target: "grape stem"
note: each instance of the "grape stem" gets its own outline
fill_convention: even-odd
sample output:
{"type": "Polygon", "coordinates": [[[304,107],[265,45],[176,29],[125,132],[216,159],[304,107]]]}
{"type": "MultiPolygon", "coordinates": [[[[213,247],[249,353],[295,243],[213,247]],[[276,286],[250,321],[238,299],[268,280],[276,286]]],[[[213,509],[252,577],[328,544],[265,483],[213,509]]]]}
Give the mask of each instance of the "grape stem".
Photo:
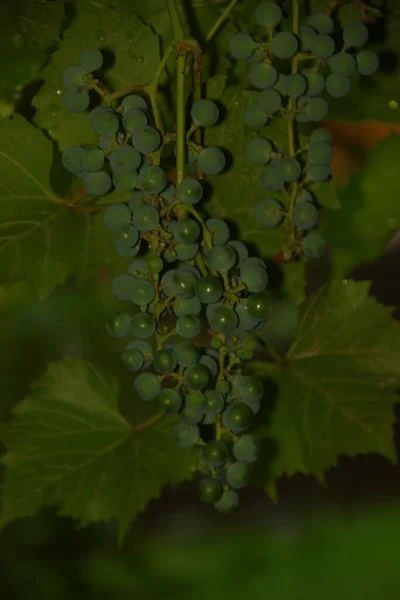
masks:
{"type": "Polygon", "coordinates": [[[205,40],[207,43],[211,40],[220,28],[229,15],[232,10],[238,2],[238,0],[231,0],[229,4],[211,28],[206,35],[205,40]]]}

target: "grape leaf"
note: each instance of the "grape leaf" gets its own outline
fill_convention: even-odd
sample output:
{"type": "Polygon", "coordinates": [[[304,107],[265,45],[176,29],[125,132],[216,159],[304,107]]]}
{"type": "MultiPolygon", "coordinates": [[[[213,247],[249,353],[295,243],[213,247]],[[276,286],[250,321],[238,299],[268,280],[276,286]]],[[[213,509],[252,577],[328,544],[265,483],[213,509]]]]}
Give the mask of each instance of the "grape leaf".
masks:
{"type": "Polygon", "coordinates": [[[52,139],[57,140],[61,150],[73,144],[92,144],[96,142],[96,134],[90,127],[87,113],[71,113],[64,106],[62,97],[64,89],[62,80],[64,70],[73,64],[79,64],[79,55],[82,50],[89,47],[102,49],[107,48],[104,75],[99,71],[99,77],[110,91],[114,91],[126,88],[131,85],[149,82],[154,75],[160,62],[159,37],[130,9],[128,19],[117,3],[103,3],[81,0],[77,6],[77,13],[72,24],[65,32],[61,44],[41,73],[44,83],[33,100],[33,104],[37,110],[33,121],[48,132],[52,139]]]}
{"type": "Polygon", "coordinates": [[[117,403],[119,386],[116,378],[108,372],[98,370],[93,363],[67,357],[62,361],[50,365],[44,376],[33,384],[32,393],[14,408],[14,417],[9,424],[3,438],[7,451],[1,462],[7,467],[3,488],[2,509],[0,516],[0,527],[17,518],[34,515],[42,507],[55,505],[59,507],[59,516],[71,516],[83,527],[92,522],[114,519],[119,520],[119,541],[122,542],[131,521],[151,500],[159,497],[163,486],[169,482],[176,484],[185,479],[191,479],[195,458],[195,451],[181,449],[172,442],[171,431],[174,419],[162,418],[140,432],[135,430],[118,411],[117,403]]]}
{"type": "Polygon", "coordinates": [[[370,283],[347,280],[335,280],[330,287],[322,287],[309,298],[300,309],[297,337],[288,354],[286,367],[279,369],[266,363],[253,364],[251,368],[261,375],[267,373],[279,387],[279,395],[268,424],[259,427],[259,434],[277,444],[277,454],[266,467],[261,482],[272,497],[276,497],[276,480],[283,475],[292,475],[298,472],[315,476],[320,482],[324,482],[324,470],[336,465],[341,455],[355,456],[376,451],[394,463],[397,458],[393,439],[394,405],[399,399],[396,391],[400,386],[400,324],[392,318],[390,308],[380,305],[368,295],[370,283]]]}
{"type": "Polygon", "coordinates": [[[399,134],[392,134],[369,153],[362,170],[350,176],[348,185],[337,191],[342,205],[342,211],[327,211],[322,220],[321,233],[333,248],[333,256],[332,260],[333,276],[342,277],[362,261],[376,260],[384,250],[390,235],[400,226],[400,206],[398,202],[398,198],[400,191],[400,184],[397,172],[397,157],[400,151],[400,138],[399,134]]]}
{"type": "Polygon", "coordinates": [[[18,87],[36,79],[43,64],[47,59],[50,48],[59,37],[60,29],[62,21],[65,17],[64,8],[64,3],[60,2],[44,3],[39,0],[21,0],[17,2],[0,2],[0,23],[2,23],[2,34],[0,40],[0,54],[2,58],[0,62],[0,98],[10,103],[10,109],[15,103],[15,91],[18,87]]]}

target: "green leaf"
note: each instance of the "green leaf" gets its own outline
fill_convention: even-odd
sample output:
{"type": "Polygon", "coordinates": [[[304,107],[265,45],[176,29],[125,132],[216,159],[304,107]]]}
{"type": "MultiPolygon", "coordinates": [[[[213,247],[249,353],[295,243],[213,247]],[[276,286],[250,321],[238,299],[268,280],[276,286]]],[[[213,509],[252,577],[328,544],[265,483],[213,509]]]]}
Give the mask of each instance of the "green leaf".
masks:
{"type": "Polygon", "coordinates": [[[57,505],[60,509],[58,515],[77,519],[81,528],[93,522],[114,519],[119,520],[119,542],[123,541],[131,521],[151,500],[159,497],[163,486],[170,482],[174,484],[191,478],[195,460],[194,451],[181,449],[172,442],[171,431],[174,419],[162,418],[141,432],[136,432],[118,411],[118,380],[108,372],[98,370],[94,364],[77,359],[67,358],[50,365],[45,375],[32,385],[32,393],[14,408],[14,418],[10,423],[3,439],[8,453],[1,460],[7,468],[3,487],[2,510],[0,517],[0,528],[14,519],[33,515],[44,506],[57,505]]]}
{"type": "Polygon", "coordinates": [[[60,36],[60,30],[62,22],[65,17],[63,2],[43,2],[39,0],[21,0],[17,2],[0,2],[0,23],[2,23],[2,34],[0,40],[0,55],[2,59],[0,63],[0,99],[8,100],[11,106],[15,104],[15,97],[13,93],[27,83],[37,79],[37,75],[48,56],[49,49],[60,36]]]}
{"type": "Polygon", "coordinates": [[[344,276],[362,261],[369,261],[376,260],[384,250],[390,236],[400,225],[400,205],[398,201],[400,190],[400,181],[398,177],[398,157],[400,150],[400,136],[396,134],[390,136],[369,153],[367,160],[361,171],[350,176],[349,184],[337,192],[342,206],[342,211],[327,211],[322,220],[321,233],[333,248],[333,256],[332,260],[333,276],[340,277],[344,276]]]}
{"type": "MultiPolygon", "coordinates": [[[[278,370],[275,366],[259,363],[252,368],[261,375],[268,374],[279,387],[279,394],[268,425],[262,426],[258,432],[276,446],[276,456],[270,458],[271,463],[262,465],[266,472],[259,479],[271,496],[276,497],[276,480],[284,475],[292,475],[298,472],[313,475],[323,484],[326,469],[337,465],[340,455],[352,456],[374,452],[379,453],[393,463],[397,460],[393,439],[394,405],[399,399],[396,392],[400,384],[400,324],[392,318],[390,308],[380,305],[368,294],[370,282],[336,281],[329,287],[322,287],[306,301],[300,310],[297,337],[287,356],[287,366],[278,370]]],[[[267,404],[272,411],[272,396],[267,404]]]]}
{"type": "Polygon", "coordinates": [[[131,85],[149,82],[154,75],[160,62],[159,37],[130,9],[128,19],[126,11],[122,11],[118,5],[80,0],[77,6],[77,13],[72,23],[65,32],[59,48],[52,56],[51,60],[41,73],[44,83],[33,100],[33,104],[37,110],[34,119],[35,123],[46,130],[53,139],[58,141],[61,151],[73,144],[92,144],[96,142],[96,135],[89,125],[88,113],[71,113],[64,107],[62,94],[64,90],[62,80],[65,69],[73,64],[78,64],[81,51],[86,48],[91,47],[102,49],[107,48],[108,56],[104,73],[99,71],[99,78],[110,92],[127,88],[131,85]],[[112,56],[112,66],[107,66],[112,56]]]}

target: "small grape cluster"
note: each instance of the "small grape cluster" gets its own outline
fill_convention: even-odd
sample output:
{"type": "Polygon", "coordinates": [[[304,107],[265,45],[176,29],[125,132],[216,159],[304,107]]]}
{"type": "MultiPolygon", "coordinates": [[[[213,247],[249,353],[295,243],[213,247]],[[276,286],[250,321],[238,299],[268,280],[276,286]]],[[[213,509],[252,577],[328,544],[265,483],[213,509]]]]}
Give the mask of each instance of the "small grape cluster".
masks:
{"type": "MultiPolygon", "coordinates": [[[[99,137],[99,146],[72,146],[63,152],[62,158],[65,168],[80,177],[87,192],[96,195],[108,194],[112,186],[131,193],[128,201],[108,205],[104,212],[104,224],[113,232],[116,252],[122,257],[136,257],[125,273],[118,274],[112,282],[112,292],[117,299],[135,305],[139,310],[132,316],[126,311],[119,310],[107,316],[106,329],[114,339],[132,335],[136,338],[127,345],[121,355],[122,365],[135,374],[134,388],[143,401],[154,401],[158,413],[180,417],[173,430],[173,441],[182,448],[196,447],[199,451],[200,471],[208,473],[199,483],[199,496],[206,503],[213,504],[221,512],[230,512],[240,503],[237,490],[249,484],[252,465],[261,453],[261,440],[250,433],[241,435],[253,425],[253,417],[260,409],[264,385],[259,378],[242,373],[241,362],[252,358],[259,345],[255,333],[263,327],[272,310],[271,298],[266,291],[268,280],[267,265],[259,258],[250,256],[244,243],[231,238],[229,227],[221,218],[209,218],[204,221],[196,207],[203,197],[203,187],[198,175],[218,174],[225,169],[225,154],[218,148],[201,146],[193,142],[188,143],[189,164],[185,167],[195,166],[194,176],[186,176],[176,185],[169,180],[166,171],[153,163],[154,155],[160,144],[162,135],[151,123],[152,116],[145,97],[134,92],[124,96],[118,108],[100,107],[90,112],[90,123],[99,137]],[[216,438],[207,442],[202,439],[202,427],[214,424],[216,438]],[[206,338],[206,347],[199,342],[200,334],[206,338]],[[119,131],[121,118],[123,132],[119,131]]],[[[81,67],[69,67],[64,83],[74,82],[75,95],[88,94],[93,85],[86,70],[88,66],[99,67],[100,61],[85,62],[84,57],[97,55],[88,50],[81,54],[81,67]]],[[[218,106],[210,99],[198,99],[191,106],[192,129],[214,126],[220,116],[218,106]]],[[[72,103],[67,86],[67,107],[82,111],[83,101],[72,103]]]]}
{"type": "MultiPolygon", "coordinates": [[[[240,32],[233,35],[230,42],[230,53],[234,58],[249,61],[249,78],[252,85],[261,91],[257,101],[246,106],[243,117],[246,125],[255,130],[263,128],[274,115],[283,115],[300,123],[321,122],[327,117],[329,108],[327,100],[320,96],[324,91],[333,98],[340,98],[349,92],[353,74],[373,75],[379,67],[379,59],[375,52],[368,50],[358,50],[368,40],[368,28],[362,21],[351,21],[343,27],[341,40],[336,39],[334,21],[329,12],[312,14],[294,32],[278,31],[282,24],[284,15],[279,3],[264,1],[255,9],[255,21],[266,29],[268,41],[256,40],[246,33],[240,32]],[[273,64],[278,59],[280,65],[284,59],[291,59],[286,73],[278,71],[273,64]],[[299,64],[314,60],[313,66],[299,70],[299,64]]],[[[308,258],[317,258],[323,254],[326,245],[322,235],[308,231],[318,224],[318,212],[313,197],[306,187],[311,184],[328,180],[331,174],[330,163],[332,156],[332,136],[326,128],[320,127],[313,132],[308,145],[298,150],[289,147],[288,155],[275,151],[271,141],[262,137],[253,138],[247,146],[246,155],[250,163],[263,167],[259,175],[259,184],[267,192],[284,192],[285,200],[281,202],[269,197],[260,201],[255,208],[255,217],[262,226],[275,227],[284,222],[288,225],[289,232],[287,248],[289,258],[301,252],[308,258]],[[304,159],[299,156],[306,152],[304,159]]]]}

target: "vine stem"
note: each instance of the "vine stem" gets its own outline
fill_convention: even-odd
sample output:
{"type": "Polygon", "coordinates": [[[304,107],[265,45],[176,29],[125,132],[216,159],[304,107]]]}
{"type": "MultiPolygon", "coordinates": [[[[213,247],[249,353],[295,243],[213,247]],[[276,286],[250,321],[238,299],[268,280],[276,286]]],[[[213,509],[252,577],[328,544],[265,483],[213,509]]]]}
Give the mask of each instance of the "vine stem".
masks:
{"type": "Polygon", "coordinates": [[[135,434],[139,434],[141,433],[150,427],[159,420],[165,416],[164,414],[158,413],[157,414],[151,417],[144,422],[138,425],[134,426],[132,426],[132,430],[135,434]]]}
{"type": "Polygon", "coordinates": [[[211,28],[207,34],[205,38],[205,42],[209,42],[220,28],[229,15],[229,14],[232,10],[239,0],[231,0],[229,4],[218,19],[211,28]]]}

